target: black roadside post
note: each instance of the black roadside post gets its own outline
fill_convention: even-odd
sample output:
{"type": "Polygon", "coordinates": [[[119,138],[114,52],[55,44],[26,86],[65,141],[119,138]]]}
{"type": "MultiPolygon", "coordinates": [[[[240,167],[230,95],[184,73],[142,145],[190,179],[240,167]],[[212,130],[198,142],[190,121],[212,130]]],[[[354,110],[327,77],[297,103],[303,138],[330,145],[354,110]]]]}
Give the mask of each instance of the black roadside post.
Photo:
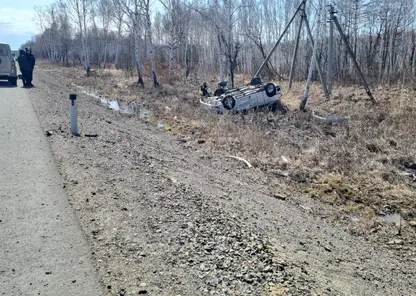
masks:
{"type": "Polygon", "coordinates": [[[71,129],[72,135],[76,136],[80,136],[78,132],[77,121],[77,111],[76,100],[76,96],[75,94],[71,94],[69,95],[70,103],[70,113],[71,125],[71,129]]]}

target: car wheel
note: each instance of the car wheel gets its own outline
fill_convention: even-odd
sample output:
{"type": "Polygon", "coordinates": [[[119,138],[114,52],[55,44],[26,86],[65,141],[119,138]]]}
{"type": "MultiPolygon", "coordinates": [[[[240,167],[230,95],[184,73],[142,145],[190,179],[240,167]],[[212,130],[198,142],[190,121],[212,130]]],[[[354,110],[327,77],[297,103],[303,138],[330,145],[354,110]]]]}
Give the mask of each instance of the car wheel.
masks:
{"type": "Polygon", "coordinates": [[[226,96],[222,101],[222,103],[225,109],[227,110],[231,110],[235,107],[236,103],[236,102],[233,96],[226,96]]]}
{"type": "Polygon", "coordinates": [[[14,86],[17,86],[17,78],[9,78],[9,82],[14,86]]]}
{"type": "Polygon", "coordinates": [[[225,93],[225,90],[221,88],[220,88],[216,90],[215,89],[214,96],[219,96],[225,93]]]}
{"type": "Polygon", "coordinates": [[[269,83],[265,85],[265,90],[266,94],[268,97],[272,97],[276,95],[277,90],[275,85],[273,83],[269,83]]]}

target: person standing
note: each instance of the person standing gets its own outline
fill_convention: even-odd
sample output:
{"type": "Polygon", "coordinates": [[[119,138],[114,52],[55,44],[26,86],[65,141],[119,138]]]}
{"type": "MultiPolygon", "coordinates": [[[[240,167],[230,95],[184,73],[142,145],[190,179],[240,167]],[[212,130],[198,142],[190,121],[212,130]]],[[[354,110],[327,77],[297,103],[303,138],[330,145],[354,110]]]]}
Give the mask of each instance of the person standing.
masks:
{"type": "Polygon", "coordinates": [[[204,82],[202,86],[200,88],[199,94],[202,96],[208,96],[210,95],[208,90],[208,86],[206,82],[204,82]]]}
{"type": "Polygon", "coordinates": [[[19,52],[19,55],[17,59],[21,73],[22,73],[22,79],[24,87],[30,86],[28,84],[28,76],[30,69],[30,63],[28,58],[24,50],[22,48],[19,52]]]}
{"type": "Polygon", "coordinates": [[[26,48],[26,54],[28,58],[29,62],[28,80],[28,86],[33,87],[32,81],[33,79],[33,73],[35,65],[35,58],[32,52],[31,48],[26,48]]]}

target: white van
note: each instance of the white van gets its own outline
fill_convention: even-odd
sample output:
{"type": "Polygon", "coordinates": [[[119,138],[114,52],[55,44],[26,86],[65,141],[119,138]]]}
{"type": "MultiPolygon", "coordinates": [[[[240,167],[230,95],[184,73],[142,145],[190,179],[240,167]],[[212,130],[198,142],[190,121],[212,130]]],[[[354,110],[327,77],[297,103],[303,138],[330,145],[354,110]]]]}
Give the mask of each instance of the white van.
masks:
{"type": "Polygon", "coordinates": [[[18,77],[17,74],[16,63],[9,45],[4,43],[0,43],[0,80],[8,80],[11,84],[16,86],[18,77]]]}

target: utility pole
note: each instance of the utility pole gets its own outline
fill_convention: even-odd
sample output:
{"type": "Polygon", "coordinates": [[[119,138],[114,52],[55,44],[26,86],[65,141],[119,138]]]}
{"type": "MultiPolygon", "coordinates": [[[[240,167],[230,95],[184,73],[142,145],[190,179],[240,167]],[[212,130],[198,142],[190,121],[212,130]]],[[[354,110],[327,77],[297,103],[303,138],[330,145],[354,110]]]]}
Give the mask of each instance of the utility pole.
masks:
{"type": "Polygon", "coordinates": [[[304,2],[300,3],[304,5],[300,8],[301,16],[301,18],[297,33],[295,46],[293,55],[292,60],[290,72],[289,81],[289,87],[288,85],[289,90],[291,89],[292,85],[296,62],[299,44],[300,37],[305,13],[305,9],[306,1],[302,1],[304,2]]]}
{"type": "MultiPolygon", "coordinates": [[[[301,111],[305,111],[305,109],[308,97],[313,71],[315,67],[315,63],[319,62],[318,61],[316,53],[317,47],[317,43],[319,42],[315,42],[313,46],[313,50],[307,78],[306,85],[303,98],[301,101],[300,105],[300,109],[301,111]]],[[[318,40],[320,28],[320,11],[318,11],[316,28],[315,35],[315,40],[318,40]]],[[[325,86],[324,82],[322,86],[325,86]]]]}
{"type": "MultiPolygon", "coordinates": [[[[253,78],[258,77],[260,73],[281,41],[284,35],[295,18],[298,13],[301,12],[301,20],[300,25],[298,29],[295,46],[294,53],[292,60],[289,81],[289,90],[292,85],[297,56],[302,25],[305,24],[307,34],[311,44],[312,50],[315,44],[314,41],[305,9],[306,9],[306,0],[303,0],[299,5],[283,31],[281,35],[270,52],[257,71],[253,78]]],[[[313,63],[316,64],[319,76],[326,98],[329,99],[330,96],[327,87],[324,75],[323,74],[321,65],[318,54],[317,55],[316,48],[313,52],[313,63]]],[[[315,67],[314,64],[310,66],[315,67]]]]}
{"type": "MultiPolygon", "coordinates": [[[[317,68],[318,72],[321,82],[326,98],[329,99],[329,95],[325,80],[325,79],[323,75],[321,66],[320,61],[318,55],[315,50],[315,54],[314,55],[317,68]]],[[[307,31],[307,33],[311,42],[311,46],[313,50],[314,47],[314,41],[310,27],[308,19],[305,12],[305,14],[303,16],[307,31]]]]}
{"type": "Polygon", "coordinates": [[[266,64],[277,47],[283,38],[285,34],[289,28],[291,24],[295,18],[297,14],[303,5],[305,4],[306,0],[303,0],[297,8],[295,12],[289,22],[286,26],[281,35],[268,55],[259,68],[255,74],[254,77],[258,77],[259,74],[266,64]]]}
{"type": "Polygon", "coordinates": [[[332,19],[335,14],[334,8],[332,4],[329,7],[329,16],[330,14],[329,23],[329,30],[328,51],[328,60],[327,77],[328,91],[329,95],[331,95],[332,89],[332,71],[334,55],[334,51],[333,42],[334,42],[333,37],[334,25],[332,19]]]}
{"type": "Polygon", "coordinates": [[[371,91],[358,64],[357,62],[354,54],[345,35],[344,34],[335,14],[334,12],[331,16],[331,21],[333,21],[346,47],[347,51],[350,56],[357,71],[362,84],[366,91],[366,92],[373,104],[377,103],[371,92],[371,91]]]}

